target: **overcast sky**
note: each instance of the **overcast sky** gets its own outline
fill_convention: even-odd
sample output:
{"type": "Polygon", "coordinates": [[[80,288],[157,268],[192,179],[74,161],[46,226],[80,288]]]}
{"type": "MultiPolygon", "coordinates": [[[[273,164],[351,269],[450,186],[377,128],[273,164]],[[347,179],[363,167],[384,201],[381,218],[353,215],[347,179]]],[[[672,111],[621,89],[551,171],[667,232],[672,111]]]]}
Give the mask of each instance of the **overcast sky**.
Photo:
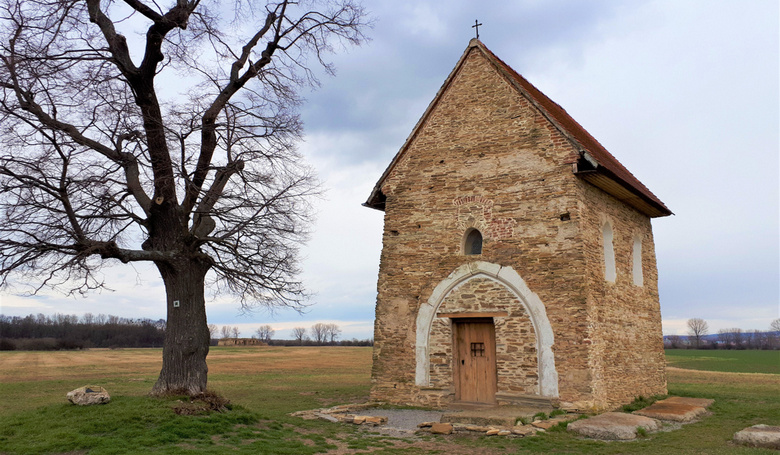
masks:
{"type": "MultiPolygon", "coordinates": [[[[496,2],[413,0],[372,0],[366,4],[376,21],[369,44],[332,57],[337,69],[336,78],[324,77],[320,90],[308,94],[302,111],[307,137],[299,148],[316,169],[328,194],[316,203],[318,219],[312,238],[304,249],[303,280],[314,295],[305,314],[287,311],[240,314],[237,302],[219,298],[207,303],[209,323],[238,326],[249,337],[260,324],[272,324],[279,338],[291,337],[289,328],[333,321],[341,326],[344,338],[372,338],[383,213],[360,206],[474,36],[473,21],[480,19],[480,38],[487,47],[565,109],[663,201],[676,215],[653,220],[664,334],[685,334],[685,320],[697,316],[708,321],[711,334],[722,328],[768,329],[772,319],[780,317],[780,91],[779,13],[777,0],[551,1],[530,0],[496,2]]],[[[0,312],[5,315],[102,313],[128,317],[165,318],[164,290],[155,270],[137,265],[108,269],[107,280],[115,291],[89,294],[86,298],[68,298],[49,291],[31,298],[0,294],[0,312]]]]}

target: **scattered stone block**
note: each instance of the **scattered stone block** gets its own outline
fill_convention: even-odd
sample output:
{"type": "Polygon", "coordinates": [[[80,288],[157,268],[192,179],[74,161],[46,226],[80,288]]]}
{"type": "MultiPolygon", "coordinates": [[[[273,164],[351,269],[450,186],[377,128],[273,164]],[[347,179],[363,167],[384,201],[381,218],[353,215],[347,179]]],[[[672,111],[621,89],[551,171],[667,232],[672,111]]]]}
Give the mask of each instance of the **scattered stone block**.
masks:
{"type": "Polygon", "coordinates": [[[377,416],[366,416],[365,419],[364,423],[369,425],[376,426],[381,425],[387,423],[388,419],[387,417],[377,416]]]}
{"type": "Polygon", "coordinates": [[[453,430],[453,424],[436,422],[432,424],[430,432],[433,434],[442,434],[447,435],[452,434],[453,430]]]}
{"type": "Polygon", "coordinates": [[[355,416],[353,419],[352,423],[356,425],[360,425],[364,423],[366,419],[366,417],[364,416],[355,416]]]}
{"type": "Polygon", "coordinates": [[[335,423],[339,422],[339,419],[331,415],[322,413],[317,413],[316,416],[321,419],[324,420],[335,423]]]}
{"type": "Polygon", "coordinates": [[[433,426],[436,422],[423,422],[419,424],[416,426],[419,428],[429,428],[433,426]]]}
{"type": "Polygon", "coordinates": [[[752,447],[774,449],[780,449],[780,426],[771,426],[760,424],[747,428],[735,433],[733,439],[734,443],[752,447]]]}
{"type": "Polygon", "coordinates": [[[513,433],[509,430],[501,430],[496,434],[499,436],[508,436],[512,434],[513,433]]]}
{"type": "Polygon", "coordinates": [[[87,386],[78,388],[71,391],[66,394],[67,399],[72,403],[78,405],[83,406],[99,404],[106,404],[110,402],[110,395],[103,387],[97,386],[87,386]]]}
{"type": "Polygon", "coordinates": [[[609,412],[600,415],[577,421],[570,423],[567,428],[568,430],[584,436],[596,439],[613,440],[631,440],[636,438],[638,426],[648,431],[655,431],[660,428],[660,424],[655,420],[651,418],[637,415],[615,412],[609,412]]]}
{"type": "Polygon", "coordinates": [[[488,436],[498,435],[500,431],[499,429],[488,429],[485,434],[488,436]]]}
{"type": "Polygon", "coordinates": [[[707,412],[705,407],[698,406],[681,402],[670,402],[667,400],[661,400],[641,410],[634,411],[634,414],[661,420],[679,422],[685,423],[690,422],[696,419],[707,412]]]}
{"type": "Polygon", "coordinates": [[[512,428],[512,433],[516,435],[525,436],[529,436],[537,434],[538,429],[530,425],[524,425],[522,426],[516,426],[512,428]]]}
{"type": "Polygon", "coordinates": [[[537,428],[546,430],[559,423],[559,421],[549,420],[542,420],[540,421],[535,421],[531,423],[532,426],[537,428]]]}

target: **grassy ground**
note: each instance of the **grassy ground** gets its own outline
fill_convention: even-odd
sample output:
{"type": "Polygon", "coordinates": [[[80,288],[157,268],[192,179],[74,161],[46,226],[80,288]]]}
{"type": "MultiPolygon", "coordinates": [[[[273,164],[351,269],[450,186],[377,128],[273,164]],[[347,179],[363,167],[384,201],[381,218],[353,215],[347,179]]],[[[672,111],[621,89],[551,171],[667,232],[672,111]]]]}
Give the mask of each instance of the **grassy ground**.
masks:
{"type": "Polygon", "coordinates": [[[160,350],[95,350],[80,352],[0,352],[0,394],[4,397],[0,411],[0,454],[84,453],[89,454],[160,453],[252,453],[295,454],[322,453],[424,454],[576,453],[673,453],[677,454],[758,453],[762,451],[733,446],[729,441],[735,431],[756,423],[780,424],[780,375],[693,371],[670,368],[668,372],[670,394],[715,398],[712,416],[676,431],[653,434],[645,439],[627,443],[608,443],[578,439],[564,431],[555,431],[533,438],[515,439],[480,437],[423,437],[407,440],[379,436],[353,426],[289,417],[290,412],[342,403],[368,400],[371,348],[309,347],[294,348],[214,347],[209,357],[210,387],[233,401],[232,411],[201,416],[177,416],[172,410],[178,399],[159,400],[146,397],[160,369],[160,350]],[[102,385],[112,393],[112,403],[104,406],[81,408],[66,403],[65,392],[84,385],[102,385]]]}
{"type": "Polygon", "coordinates": [[[667,363],[671,366],[681,368],[699,370],[729,372],[754,373],[780,374],[780,351],[740,350],[666,350],[667,363]]]}

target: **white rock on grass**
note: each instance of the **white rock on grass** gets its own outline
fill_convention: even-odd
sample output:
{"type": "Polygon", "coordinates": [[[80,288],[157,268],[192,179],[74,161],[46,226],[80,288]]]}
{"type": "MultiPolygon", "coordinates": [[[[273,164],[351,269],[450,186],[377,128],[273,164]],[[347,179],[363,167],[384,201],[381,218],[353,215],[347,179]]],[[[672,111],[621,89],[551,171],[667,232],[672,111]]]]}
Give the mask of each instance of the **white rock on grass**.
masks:
{"type": "Polygon", "coordinates": [[[103,387],[95,386],[86,386],[68,392],[66,396],[71,403],[82,406],[100,404],[105,404],[110,402],[110,395],[103,387]]]}
{"type": "Polygon", "coordinates": [[[756,425],[742,430],[734,434],[734,442],[743,445],[755,447],[774,449],[780,449],[780,426],[756,425]]]}

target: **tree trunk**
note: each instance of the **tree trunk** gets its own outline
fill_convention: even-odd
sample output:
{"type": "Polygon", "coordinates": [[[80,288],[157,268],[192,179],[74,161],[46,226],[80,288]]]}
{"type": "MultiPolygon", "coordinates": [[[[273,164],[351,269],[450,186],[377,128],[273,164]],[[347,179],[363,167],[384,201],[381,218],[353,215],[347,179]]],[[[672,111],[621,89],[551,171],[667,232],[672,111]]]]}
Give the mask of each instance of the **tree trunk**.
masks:
{"type": "Polygon", "coordinates": [[[156,264],[165,284],[167,299],[167,321],[163,354],[163,365],[158,379],[152,390],[155,395],[178,393],[194,395],[204,392],[207,386],[207,369],[206,358],[209,350],[210,338],[207,322],[204,296],[205,278],[209,266],[194,258],[174,264],[156,264]]]}

